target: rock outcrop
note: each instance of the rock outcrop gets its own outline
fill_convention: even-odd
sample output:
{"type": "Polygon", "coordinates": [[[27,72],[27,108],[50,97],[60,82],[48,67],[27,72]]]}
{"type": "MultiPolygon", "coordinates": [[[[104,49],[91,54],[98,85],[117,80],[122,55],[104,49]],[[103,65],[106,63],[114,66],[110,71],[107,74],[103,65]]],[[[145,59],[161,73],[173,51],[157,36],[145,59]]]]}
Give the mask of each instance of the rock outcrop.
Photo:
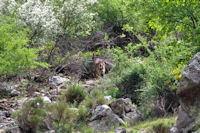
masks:
{"type": "Polygon", "coordinates": [[[101,106],[97,106],[92,112],[92,116],[90,120],[89,126],[90,126],[96,130],[97,131],[103,132],[108,131],[117,127],[121,125],[124,125],[124,123],[122,119],[114,113],[108,105],[99,105],[101,106]]]}
{"type": "Polygon", "coordinates": [[[119,126],[124,125],[125,120],[129,125],[133,125],[142,120],[142,116],[140,112],[131,104],[131,100],[127,98],[126,99],[120,98],[113,102],[108,106],[109,105],[100,105],[95,108],[92,112],[92,116],[90,120],[89,126],[95,129],[95,131],[105,132],[113,129],[119,126]]]}
{"type": "Polygon", "coordinates": [[[171,129],[171,133],[185,133],[192,132],[198,130],[200,122],[199,123],[200,119],[199,115],[200,113],[200,52],[193,57],[193,58],[189,64],[185,69],[180,80],[180,85],[176,92],[179,98],[180,105],[178,113],[178,118],[176,123],[174,127],[172,128],[171,129]]]}
{"type": "Polygon", "coordinates": [[[129,125],[133,125],[142,120],[143,119],[141,113],[137,110],[135,106],[133,106],[131,100],[129,98],[123,99],[125,98],[122,98],[118,99],[110,104],[110,106],[114,113],[116,114],[125,121],[128,122],[129,125]]]}

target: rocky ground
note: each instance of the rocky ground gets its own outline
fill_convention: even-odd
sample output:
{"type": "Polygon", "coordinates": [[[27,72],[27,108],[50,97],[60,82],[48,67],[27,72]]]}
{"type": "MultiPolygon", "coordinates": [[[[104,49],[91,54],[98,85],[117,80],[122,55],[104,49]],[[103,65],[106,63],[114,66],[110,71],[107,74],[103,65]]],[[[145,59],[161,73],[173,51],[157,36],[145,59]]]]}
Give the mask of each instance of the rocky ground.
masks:
{"type": "MultiPolygon", "coordinates": [[[[16,120],[12,118],[16,111],[21,108],[23,103],[28,100],[39,96],[43,98],[44,102],[50,103],[55,101],[55,97],[57,97],[63,91],[67,90],[68,83],[70,79],[57,75],[49,78],[47,86],[42,86],[37,83],[37,87],[40,85],[41,89],[34,90],[29,91],[31,85],[26,83],[24,79],[16,83],[10,82],[4,82],[0,84],[0,88],[4,88],[6,90],[1,90],[1,97],[5,97],[0,101],[0,132],[13,133],[19,133],[20,131],[19,127],[16,122],[16,120]]],[[[180,82],[180,86],[177,90],[177,94],[180,101],[180,105],[178,113],[178,118],[176,124],[170,129],[170,133],[184,133],[193,132],[198,133],[199,118],[199,104],[200,70],[200,53],[198,53],[191,61],[189,65],[185,69],[182,75],[180,82]]],[[[108,105],[104,104],[98,106],[92,110],[92,115],[89,121],[90,121],[88,125],[94,129],[98,132],[107,132],[121,126],[125,127],[128,125],[135,125],[139,122],[143,120],[143,116],[132,103],[130,99],[126,98],[122,98],[113,100],[111,96],[104,96],[105,100],[109,101],[108,105]]],[[[94,86],[101,81],[97,79],[92,80],[88,80],[82,83],[81,85],[86,88],[89,94],[94,86]]],[[[125,128],[118,128],[114,133],[125,133],[127,132],[125,128]]],[[[45,133],[54,133],[55,131],[51,130],[45,133]]]]}

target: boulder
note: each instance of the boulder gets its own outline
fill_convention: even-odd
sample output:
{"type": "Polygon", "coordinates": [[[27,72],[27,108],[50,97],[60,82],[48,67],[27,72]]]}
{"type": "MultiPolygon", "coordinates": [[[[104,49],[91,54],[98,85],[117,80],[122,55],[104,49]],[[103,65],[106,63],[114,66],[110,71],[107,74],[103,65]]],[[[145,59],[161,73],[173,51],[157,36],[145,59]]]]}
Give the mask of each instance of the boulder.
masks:
{"type": "Polygon", "coordinates": [[[105,105],[100,105],[96,107],[92,112],[92,116],[90,120],[92,122],[89,122],[89,126],[93,128],[94,130],[95,128],[95,131],[105,132],[115,128],[121,125],[124,125],[124,123],[122,119],[120,118],[115,114],[114,113],[109,106],[105,105]]]}
{"type": "Polygon", "coordinates": [[[137,123],[138,122],[143,119],[142,115],[141,114],[136,108],[137,107],[133,106],[131,100],[129,98],[123,99],[125,98],[122,98],[118,99],[110,104],[110,106],[113,112],[116,114],[125,121],[128,122],[129,125],[133,125],[137,123]]]}
{"type": "Polygon", "coordinates": [[[21,129],[17,126],[13,127],[8,129],[6,129],[5,133],[21,133],[20,130],[21,129]]]}
{"type": "Polygon", "coordinates": [[[124,122],[125,121],[130,125],[134,125],[138,123],[138,122],[142,120],[142,118],[141,114],[136,111],[132,112],[126,113],[124,117],[123,118],[124,122]]]}
{"type": "Polygon", "coordinates": [[[20,92],[14,89],[13,89],[10,94],[12,98],[13,97],[20,95],[20,92]]]}
{"type": "Polygon", "coordinates": [[[49,84],[51,88],[56,89],[57,89],[57,91],[62,88],[65,89],[67,88],[67,83],[69,80],[69,79],[58,76],[51,76],[53,77],[49,78],[49,84]]]}
{"type": "Polygon", "coordinates": [[[104,99],[107,101],[112,101],[112,96],[110,95],[108,96],[104,96],[104,99]]]}
{"type": "Polygon", "coordinates": [[[171,133],[172,133],[172,129],[177,129],[176,133],[186,133],[198,130],[200,109],[200,52],[196,54],[190,62],[189,64],[184,70],[182,74],[182,76],[180,80],[180,85],[176,92],[179,98],[180,106],[178,113],[178,117],[177,121],[175,125],[171,130],[171,133]]]}
{"type": "Polygon", "coordinates": [[[119,128],[114,132],[117,133],[127,133],[125,128],[119,128]]]}
{"type": "Polygon", "coordinates": [[[45,96],[43,97],[42,97],[44,102],[47,103],[51,103],[51,99],[50,101],[49,97],[45,96]]]}

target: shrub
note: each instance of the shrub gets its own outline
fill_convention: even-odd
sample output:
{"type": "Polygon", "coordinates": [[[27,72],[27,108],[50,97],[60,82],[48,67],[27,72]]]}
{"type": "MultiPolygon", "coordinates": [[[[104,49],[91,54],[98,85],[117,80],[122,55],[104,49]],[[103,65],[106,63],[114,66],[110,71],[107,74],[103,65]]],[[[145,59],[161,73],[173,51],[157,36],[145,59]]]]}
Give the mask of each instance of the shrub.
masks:
{"type": "Polygon", "coordinates": [[[74,122],[76,121],[77,117],[77,112],[71,108],[70,109],[68,104],[63,102],[57,101],[56,103],[52,104],[51,104],[47,107],[48,113],[49,111],[48,116],[48,118],[52,125],[53,122],[53,129],[61,133],[65,132],[67,133],[71,133],[73,131],[74,127],[74,122]]]}
{"type": "Polygon", "coordinates": [[[45,65],[36,61],[37,56],[37,52],[36,49],[32,49],[28,48],[28,44],[29,40],[27,36],[28,29],[23,28],[22,25],[18,24],[16,24],[16,20],[13,18],[8,17],[0,15],[0,61],[1,59],[0,66],[0,73],[1,77],[3,75],[7,76],[8,75],[18,74],[23,72],[29,69],[36,67],[38,65],[43,65],[41,66],[45,65]]]}
{"type": "Polygon", "coordinates": [[[88,120],[88,117],[90,113],[90,110],[87,108],[83,106],[81,106],[77,109],[79,109],[78,112],[78,122],[82,121],[85,122],[88,120]]]}
{"type": "Polygon", "coordinates": [[[84,100],[86,96],[85,88],[79,87],[81,86],[71,85],[73,86],[69,86],[67,91],[65,95],[66,97],[66,101],[73,104],[73,103],[77,102],[77,104],[78,104],[84,100]]]}
{"type": "Polygon", "coordinates": [[[23,104],[22,109],[18,112],[17,116],[17,120],[19,124],[19,126],[22,132],[26,132],[35,133],[38,131],[42,131],[46,129],[47,129],[47,127],[44,122],[43,120],[47,115],[45,109],[45,108],[42,97],[41,99],[40,97],[37,98],[29,101],[23,104]]]}
{"type": "Polygon", "coordinates": [[[126,72],[121,78],[117,79],[116,84],[116,85],[119,89],[118,95],[119,94],[117,97],[126,97],[131,98],[132,101],[134,101],[134,103],[138,104],[139,102],[138,95],[139,97],[139,92],[137,90],[141,89],[141,88],[143,81],[142,75],[145,74],[145,70],[143,66],[139,64],[140,65],[136,64],[135,64],[134,68],[126,72]]]}
{"type": "Polygon", "coordinates": [[[31,29],[31,37],[34,42],[41,45],[46,44],[49,42],[55,41],[55,40],[57,36],[55,35],[66,35],[71,38],[76,38],[74,37],[88,35],[92,29],[95,22],[93,20],[93,16],[96,15],[89,10],[90,6],[94,4],[96,1],[83,0],[79,0],[69,1],[71,0],[64,1],[52,0],[54,1],[44,0],[36,0],[38,1],[32,0],[28,0],[19,5],[18,12],[18,13],[22,22],[31,29]]]}
{"type": "Polygon", "coordinates": [[[82,130],[82,127],[86,126],[90,118],[91,113],[90,110],[91,112],[90,108],[85,107],[87,106],[82,105],[80,107],[79,105],[78,111],[78,115],[76,120],[75,127],[77,130],[82,130]]]}

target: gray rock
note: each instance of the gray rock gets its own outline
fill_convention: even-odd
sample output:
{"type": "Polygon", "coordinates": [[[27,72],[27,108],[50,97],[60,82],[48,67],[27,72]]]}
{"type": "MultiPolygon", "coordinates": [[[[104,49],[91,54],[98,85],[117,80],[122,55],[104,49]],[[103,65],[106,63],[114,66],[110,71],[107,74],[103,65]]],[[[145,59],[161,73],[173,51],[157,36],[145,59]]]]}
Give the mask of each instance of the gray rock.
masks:
{"type": "Polygon", "coordinates": [[[57,95],[60,91],[60,89],[67,89],[67,82],[70,81],[69,79],[58,76],[54,76],[49,79],[49,83],[50,87],[57,90],[57,95]]]}
{"type": "Polygon", "coordinates": [[[50,131],[46,131],[43,133],[56,133],[55,130],[48,130],[50,131]]]}
{"type": "Polygon", "coordinates": [[[0,111],[0,123],[2,123],[5,118],[6,120],[6,112],[4,111],[0,111]]]}
{"type": "Polygon", "coordinates": [[[173,127],[170,129],[170,133],[179,133],[178,129],[176,128],[178,127],[173,127]]]}
{"type": "Polygon", "coordinates": [[[44,102],[47,103],[51,103],[51,101],[47,96],[43,96],[45,97],[42,97],[44,102]]]}
{"type": "Polygon", "coordinates": [[[108,101],[111,101],[112,100],[112,96],[108,95],[110,96],[104,96],[104,99],[108,101]]]}
{"type": "Polygon", "coordinates": [[[121,99],[117,99],[117,100],[113,102],[109,105],[113,111],[115,113],[121,117],[124,117],[122,116],[129,112],[135,111],[136,110],[136,106],[135,108],[131,103],[131,100],[129,98],[123,99],[125,98],[119,98],[121,99]]]}
{"type": "Polygon", "coordinates": [[[40,92],[35,92],[31,95],[34,97],[36,97],[40,96],[40,92]]]}
{"type": "Polygon", "coordinates": [[[195,128],[199,126],[197,126],[197,121],[199,117],[200,107],[200,52],[193,57],[193,58],[189,64],[184,70],[182,74],[182,76],[180,80],[180,85],[176,92],[179,98],[180,106],[178,113],[178,118],[176,124],[175,126],[174,124],[174,128],[177,128],[177,132],[179,133],[180,132],[185,133],[193,131],[194,129],[197,130],[199,130],[195,128]]]}
{"type": "Polygon", "coordinates": [[[105,132],[115,128],[121,125],[124,125],[124,123],[122,119],[117,116],[117,115],[113,113],[110,107],[106,105],[99,105],[101,106],[97,106],[92,112],[91,123],[90,121],[89,126],[93,128],[97,131],[105,132]]]}
{"type": "Polygon", "coordinates": [[[92,116],[90,120],[92,121],[98,119],[102,117],[107,116],[113,113],[112,112],[112,111],[110,107],[106,105],[100,105],[102,106],[97,106],[96,109],[95,108],[92,112],[92,116]]]}
{"type": "Polygon", "coordinates": [[[14,89],[13,89],[10,94],[12,97],[20,95],[20,92],[14,89]]]}
{"type": "Polygon", "coordinates": [[[60,86],[58,85],[64,84],[69,81],[69,79],[58,76],[54,76],[50,78],[49,81],[49,85],[53,87],[56,86],[60,86]]]}
{"type": "Polygon", "coordinates": [[[17,126],[10,128],[5,131],[5,133],[21,133],[19,127],[17,126]]]}
{"type": "Polygon", "coordinates": [[[124,121],[128,122],[129,125],[134,125],[138,123],[138,122],[142,120],[141,114],[136,111],[137,112],[132,112],[126,113],[124,117],[123,118],[124,121]]]}
{"type": "Polygon", "coordinates": [[[117,133],[127,133],[125,128],[119,128],[114,132],[117,133]]]}
{"type": "Polygon", "coordinates": [[[110,104],[110,106],[113,112],[116,114],[125,121],[127,121],[129,125],[131,125],[135,124],[144,118],[142,116],[141,114],[137,109],[136,107],[132,105],[131,100],[129,98],[123,99],[125,98],[121,98],[119,99],[118,99],[110,104]]]}

